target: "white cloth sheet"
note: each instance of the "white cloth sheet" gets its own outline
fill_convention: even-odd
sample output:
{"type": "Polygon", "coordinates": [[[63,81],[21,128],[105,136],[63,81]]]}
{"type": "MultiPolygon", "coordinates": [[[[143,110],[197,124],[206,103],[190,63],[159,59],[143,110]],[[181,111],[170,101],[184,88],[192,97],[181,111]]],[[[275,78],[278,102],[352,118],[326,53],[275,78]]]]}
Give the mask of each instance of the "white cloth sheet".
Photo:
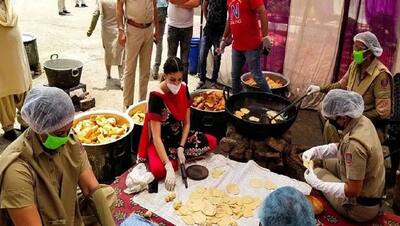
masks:
{"type": "MultiPolygon", "coordinates": [[[[230,183],[234,183],[238,185],[240,189],[240,193],[239,196],[249,195],[258,197],[263,201],[272,191],[263,188],[255,189],[249,185],[249,181],[254,178],[261,179],[265,181],[270,180],[280,187],[285,186],[291,186],[297,189],[307,196],[311,191],[311,187],[307,184],[285,176],[274,173],[267,169],[261,167],[253,161],[242,163],[231,160],[221,155],[211,155],[211,156],[194,164],[202,165],[207,167],[209,171],[209,175],[205,180],[199,181],[195,181],[188,178],[188,189],[186,189],[182,181],[181,176],[177,176],[177,182],[175,192],[178,199],[185,203],[193,190],[198,187],[216,187],[227,193],[226,186],[230,183]],[[214,168],[222,169],[224,173],[220,178],[214,179],[211,175],[211,173],[214,168]]],[[[168,193],[165,188],[163,182],[160,182],[158,188],[158,193],[149,194],[147,190],[134,196],[133,201],[146,208],[174,224],[180,226],[186,224],[174,212],[172,202],[167,203],[163,200],[168,193]]],[[[241,218],[237,221],[239,225],[258,225],[258,209],[257,207],[252,218],[241,218]]]]}

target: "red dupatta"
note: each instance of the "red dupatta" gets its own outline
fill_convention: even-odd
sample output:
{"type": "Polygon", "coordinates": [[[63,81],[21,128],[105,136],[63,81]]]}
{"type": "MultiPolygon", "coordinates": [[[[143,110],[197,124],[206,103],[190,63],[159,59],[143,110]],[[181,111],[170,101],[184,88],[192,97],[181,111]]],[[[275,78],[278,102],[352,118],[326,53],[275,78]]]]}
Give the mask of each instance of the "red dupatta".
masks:
{"type": "MultiPolygon", "coordinates": [[[[186,91],[187,87],[185,83],[182,83],[180,89],[176,95],[169,92],[167,93],[163,93],[156,91],[151,92],[149,96],[155,95],[161,98],[168,109],[177,121],[184,121],[186,117],[187,109],[190,105],[190,101],[188,99],[186,91]]],[[[148,113],[149,102],[148,104],[147,111],[145,117],[140,140],[138,148],[138,159],[147,159],[147,155],[148,147],[151,137],[150,124],[149,126],[150,120],[161,121],[161,115],[153,113],[148,113]]]]}

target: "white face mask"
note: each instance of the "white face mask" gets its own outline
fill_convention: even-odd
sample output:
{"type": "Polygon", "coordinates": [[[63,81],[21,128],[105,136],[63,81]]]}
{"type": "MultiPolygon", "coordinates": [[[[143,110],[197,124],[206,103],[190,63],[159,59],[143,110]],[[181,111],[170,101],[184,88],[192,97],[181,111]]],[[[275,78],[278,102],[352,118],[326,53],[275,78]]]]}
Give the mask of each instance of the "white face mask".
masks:
{"type": "Polygon", "coordinates": [[[181,83],[178,84],[180,85],[176,85],[168,83],[166,84],[169,90],[175,95],[179,92],[181,85],[181,83]]]}

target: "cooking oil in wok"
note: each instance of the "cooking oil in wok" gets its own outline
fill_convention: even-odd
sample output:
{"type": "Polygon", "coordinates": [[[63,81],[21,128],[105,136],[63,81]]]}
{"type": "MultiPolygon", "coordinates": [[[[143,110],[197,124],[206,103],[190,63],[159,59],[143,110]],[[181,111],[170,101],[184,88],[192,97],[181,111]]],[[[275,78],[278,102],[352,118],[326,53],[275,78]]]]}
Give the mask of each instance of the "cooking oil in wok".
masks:
{"type": "Polygon", "coordinates": [[[266,108],[254,107],[255,106],[250,106],[246,108],[249,110],[247,114],[244,114],[241,118],[247,121],[260,123],[263,124],[275,124],[281,121],[287,120],[287,116],[285,112],[273,120],[269,120],[274,117],[278,112],[274,110],[266,108]],[[258,119],[260,120],[255,120],[258,119]]]}

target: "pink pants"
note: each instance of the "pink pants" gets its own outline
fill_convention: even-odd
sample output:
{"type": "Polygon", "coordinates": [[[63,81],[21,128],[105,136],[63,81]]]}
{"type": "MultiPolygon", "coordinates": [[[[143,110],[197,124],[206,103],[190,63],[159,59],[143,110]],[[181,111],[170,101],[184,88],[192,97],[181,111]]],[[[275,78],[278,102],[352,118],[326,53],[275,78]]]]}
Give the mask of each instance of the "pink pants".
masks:
{"type": "MultiPolygon", "coordinates": [[[[157,179],[161,179],[165,177],[166,173],[166,171],[154,145],[155,144],[150,144],[148,150],[148,167],[150,171],[154,176],[157,179]]],[[[205,134],[206,137],[208,141],[208,143],[210,147],[210,152],[211,152],[215,150],[217,146],[217,140],[214,136],[207,134],[205,134]]],[[[177,170],[178,168],[178,161],[176,160],[170,160],[172,164],[174,169],[177,170]]]]}

